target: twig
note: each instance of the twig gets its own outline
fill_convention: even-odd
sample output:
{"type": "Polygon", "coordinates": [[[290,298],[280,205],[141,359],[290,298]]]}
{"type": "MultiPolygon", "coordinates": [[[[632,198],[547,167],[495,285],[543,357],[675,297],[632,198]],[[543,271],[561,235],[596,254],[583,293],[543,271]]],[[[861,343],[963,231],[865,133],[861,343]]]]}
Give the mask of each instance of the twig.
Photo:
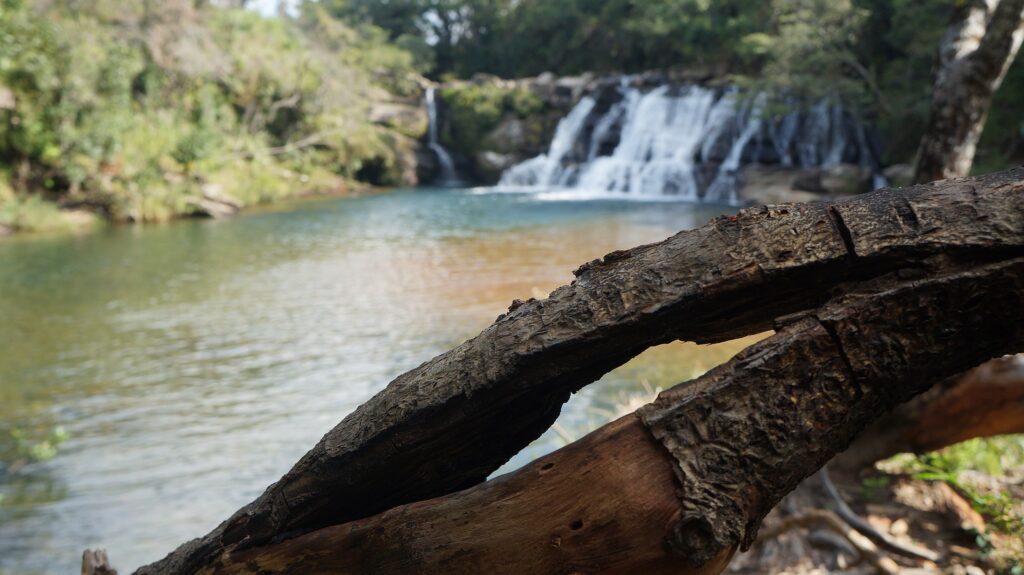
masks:
{"type": "Polygon", "coordinates": [[[853,511],[842,497],[830,478],[827,467],[823,467],[818,474],[819,478],[827,493],[833,500],[836,507],[836,514],[852,527],[891,552],[914,559],[936,562],[941,558],[938,554],[928,549],[909,544],[897,542],[887,535],[880,532],[853,511]]]}
{"type": "Polygon", "coordinates": [[[761,531],[760,539],[765,540],[777,537],[795,528],[823,525],[840,535],[851,544],[863,560],[867,561],[876,568],[878,572],[887,575],[894,575],[900,572],[899,566],[889,557],[883,554],[871,540],[853,528],[833,511],[821,509],[810,509],[799,514],[786,517],[777,525],[761,531]]]}

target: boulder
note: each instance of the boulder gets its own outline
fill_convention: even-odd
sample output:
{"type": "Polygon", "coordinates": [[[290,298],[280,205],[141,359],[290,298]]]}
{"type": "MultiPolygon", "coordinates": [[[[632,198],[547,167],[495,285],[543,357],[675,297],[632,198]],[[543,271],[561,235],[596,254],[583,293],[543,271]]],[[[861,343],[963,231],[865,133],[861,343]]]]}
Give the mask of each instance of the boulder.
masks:
{"type": "Polygon", "coordinates": [[[822,169],[820,175],[821,186],[827,194],[834,196],[854,195],[872,191],[873,172],[868,168],[851,164],[839,164],[839,165],[822,169]]]}
{"type": "Polygon", "coordinates": [[[793,182],[793,189],[818,194],[826,194],[827,192],[822,183],[821,174],[821,170],[816,168],[811,168],[800,170],[793,182]]]}
{"type": "Polygon", "coordinates": [[[481,178],[488,183],[497,182],[504,171],[519,162],[521,158],[511,154],[503,154],[487,150],[476,153],[475,160],[477,169],[480,173],[481,178]]]}
{"type": "Polygon", "coordinates": [[[8,88],[0,84],[0,110],[13,110],[16,106],[16,99],[14,93],[8,88]]]}
{"type": "Polygon", "coordinates": [[[815,201],[823,199],[820,194],[795,188],[795,183],[802,178],[808,177],[808,170],[751,165],[742,169],[740,179],[742,186],[739,192],[740,198],[749,203],[758,204],[801,203],[815,201]]]}
{"type": "Polygon", "coordinates": [[[507,117],[487,136],[485,142],[491,149],[502,154],[506,154],[518,150],[522,150],[529,145],[528,138],[528,133],[527,120],[514,117],[507,117]]]}
{"type": "Polygon", "coordinates": [[[242,202],[224,193],[223,187],[217,184],[208,183],[201,186],[201,196],[189,201],[193,209],[192,214],[197,217],[205,217],[215,219],[222,219],[236,215],[243,206],[242,202]]]}
{"type": "Polygon", "coordinates": [[[912,164],[893,164],[883,170],[882,174],[891,186],[902,187],[910,185],[914,182],[915,169],[912,164]]]}

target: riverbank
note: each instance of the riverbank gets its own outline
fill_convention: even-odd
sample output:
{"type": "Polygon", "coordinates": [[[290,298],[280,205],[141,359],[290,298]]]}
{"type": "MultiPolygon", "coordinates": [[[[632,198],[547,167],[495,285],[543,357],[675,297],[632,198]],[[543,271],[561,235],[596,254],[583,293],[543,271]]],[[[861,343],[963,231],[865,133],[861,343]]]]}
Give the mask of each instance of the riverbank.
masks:
{"type": "Polygon", "coordinates": [[[5,204],[0,203],[0,241],[7,239],[36,237],[70,233],[75,234],[89,233],[104,227],[136,224],[149,225],[196,219],[225,219],[243,215],[298,209],[304,202],[337,198],[352,198],[391,192],[395,187],[383,187],[349,182],[330,188],[301,188],[298,192],[278,197],[273,200],[246,204],[231,198],[216,195],[216,190],[210,191],[190,202],[196,209],[157,221],[139,222],[110,220],[97,213],[79,208],[65,208],[36,196],[31,196],[5,204]]]}
{"type": "Polygon", "coordinates": [[[191,217],[225,217],[247,206],[274,202],[310,191],[334,193],[362,185],[388,187],[417,185],[427,126],[422,104],[426,83],[409,52],[392,44],[381,30],[369,24],[342,22],[320,7],[308,6],[293,18],[268,18],[249,10],[186,2],[123,2],[114,8],[101,3],[73,7],[33,0],[0,7],[0,36],[10,39],[0,49],[0,234],[86,228],[103,221],[144,223],[191,217]]]}

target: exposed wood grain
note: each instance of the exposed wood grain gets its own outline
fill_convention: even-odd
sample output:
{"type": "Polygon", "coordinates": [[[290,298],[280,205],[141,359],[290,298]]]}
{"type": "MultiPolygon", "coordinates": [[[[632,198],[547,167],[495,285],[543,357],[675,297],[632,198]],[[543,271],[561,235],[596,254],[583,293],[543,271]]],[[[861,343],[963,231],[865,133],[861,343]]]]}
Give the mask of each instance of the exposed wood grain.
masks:
{"type": "MultiPolygon", "coordinates": [[[[324,529],[265,548],[255,548],[228,556],[222,563],[202,572],[208,574],[271,573],[346,574],[507,574],[632,573],[685,575],[694,571],[681,568],[679,559],[668,553],[661,540],[665,530],[679,518],[677,487],[667,453],[650,437],[635,415],[628,415],[551,456],[533,462],[521,470],[449,496],[396,508],[374,517],[324,529]]],[[[731,555],[726,551],[716,562],[722,568],[731,555]]]]}

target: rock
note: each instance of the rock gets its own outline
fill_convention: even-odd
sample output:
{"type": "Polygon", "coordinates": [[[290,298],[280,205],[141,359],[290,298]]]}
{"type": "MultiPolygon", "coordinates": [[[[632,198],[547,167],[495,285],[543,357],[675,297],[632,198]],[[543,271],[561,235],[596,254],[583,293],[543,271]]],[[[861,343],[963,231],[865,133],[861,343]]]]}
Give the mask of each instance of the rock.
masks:
{"type": "Polygon", "coordinates": [[[827,193],[822,184],[821,177],[821,171],[818,169],[803,169],[793,182],[794,189],[819,194],[823,194],[827,193]]]}
{"type": "Polygon", "coordinates": [[[11,235],[15,232],[14,228],[5,224],[0,223],[0,237],[3,237],[11,235]]]}
{"type": "Polygon", "coordinates": [[[417,183],[428,183],[438,179],[440,170],[436,154],[427,146],[419,145],[414,149],[415,157],[415,176],[417,183]]]}
{"type": "Polygon", "coordinates": [[[904,518],[900,518],[893,521],[893,522],[889,527],[889,533],[894,536],[901,537],[909,533],[909,524],[904,518]]]}
{"type": "Polygon", "coordinates": [[[915,170],[913,165],[909,164],[894,164],[884,169],[882,173],[891,186],[902,187],[912,184],[915,170]]]}
{"type": "Polygon", "coordinates": [[[62,216],[72,229],[86,229],[96,224],[98,218],[93,212],[83,209],[71,209],[62,211],[62,216]]]}
{"type": "Polygon", "coordinates": [[[222,187],[218,184],[206,183],[201,188],[201,196],[197,199],[191,200],[194,216],[221,219],[236,215],[243,206],[242,202],[225,194],[222,187]]]}
{"type": "Polygon", "coordinates": [[[369,119],[373,123],[391,128],[407,136],[418,139],[425,136],[429,127],[429,120],[427,111],[423,105],[413,105],[391,102],[374,104],[369,113],[369,119]]]}
{"type": "Polygon", "coordinates": [[[8,88],[0,84],[0,110],[13,110],[16,106],[16,99],[14,93],[8,88]]]}
{"type": "Polygon", "coordinates": [[[799,178],[807,176],[807,170],[777,168],[755,165],[744,167],[740,174],[740,179],[743,183],[739,193],[741,198],[751,203],[758,204],[801,203],[816,201],[823,198],[818,194],[794,188],[794,184],[799,178]]]}
{"type": "Polygon", "coordinates": [[[486,142],[493,150],[502,154],[506,154],[516,150],[521,150],[528,145],[528,132],[525,120],[513,117],[504,119],[486,138],[486,142]]]}
{"type": "Polygon", "coordinates": [[[839,164],[841,165],[821,169],[821,185],[825,192],[834,196],[854,195],[871,191],[873,174],[870,169],[852,164],[839,164]]]}
{"type": "Polygon", "coordinates": [[[496,182],[500,177],[503,171],[511,167],[520,161],[520,157],[510,154],[503,154],[486,150],[478,153],[475,157],[476,165],[481,174],[485,182],[496,182]]]}

